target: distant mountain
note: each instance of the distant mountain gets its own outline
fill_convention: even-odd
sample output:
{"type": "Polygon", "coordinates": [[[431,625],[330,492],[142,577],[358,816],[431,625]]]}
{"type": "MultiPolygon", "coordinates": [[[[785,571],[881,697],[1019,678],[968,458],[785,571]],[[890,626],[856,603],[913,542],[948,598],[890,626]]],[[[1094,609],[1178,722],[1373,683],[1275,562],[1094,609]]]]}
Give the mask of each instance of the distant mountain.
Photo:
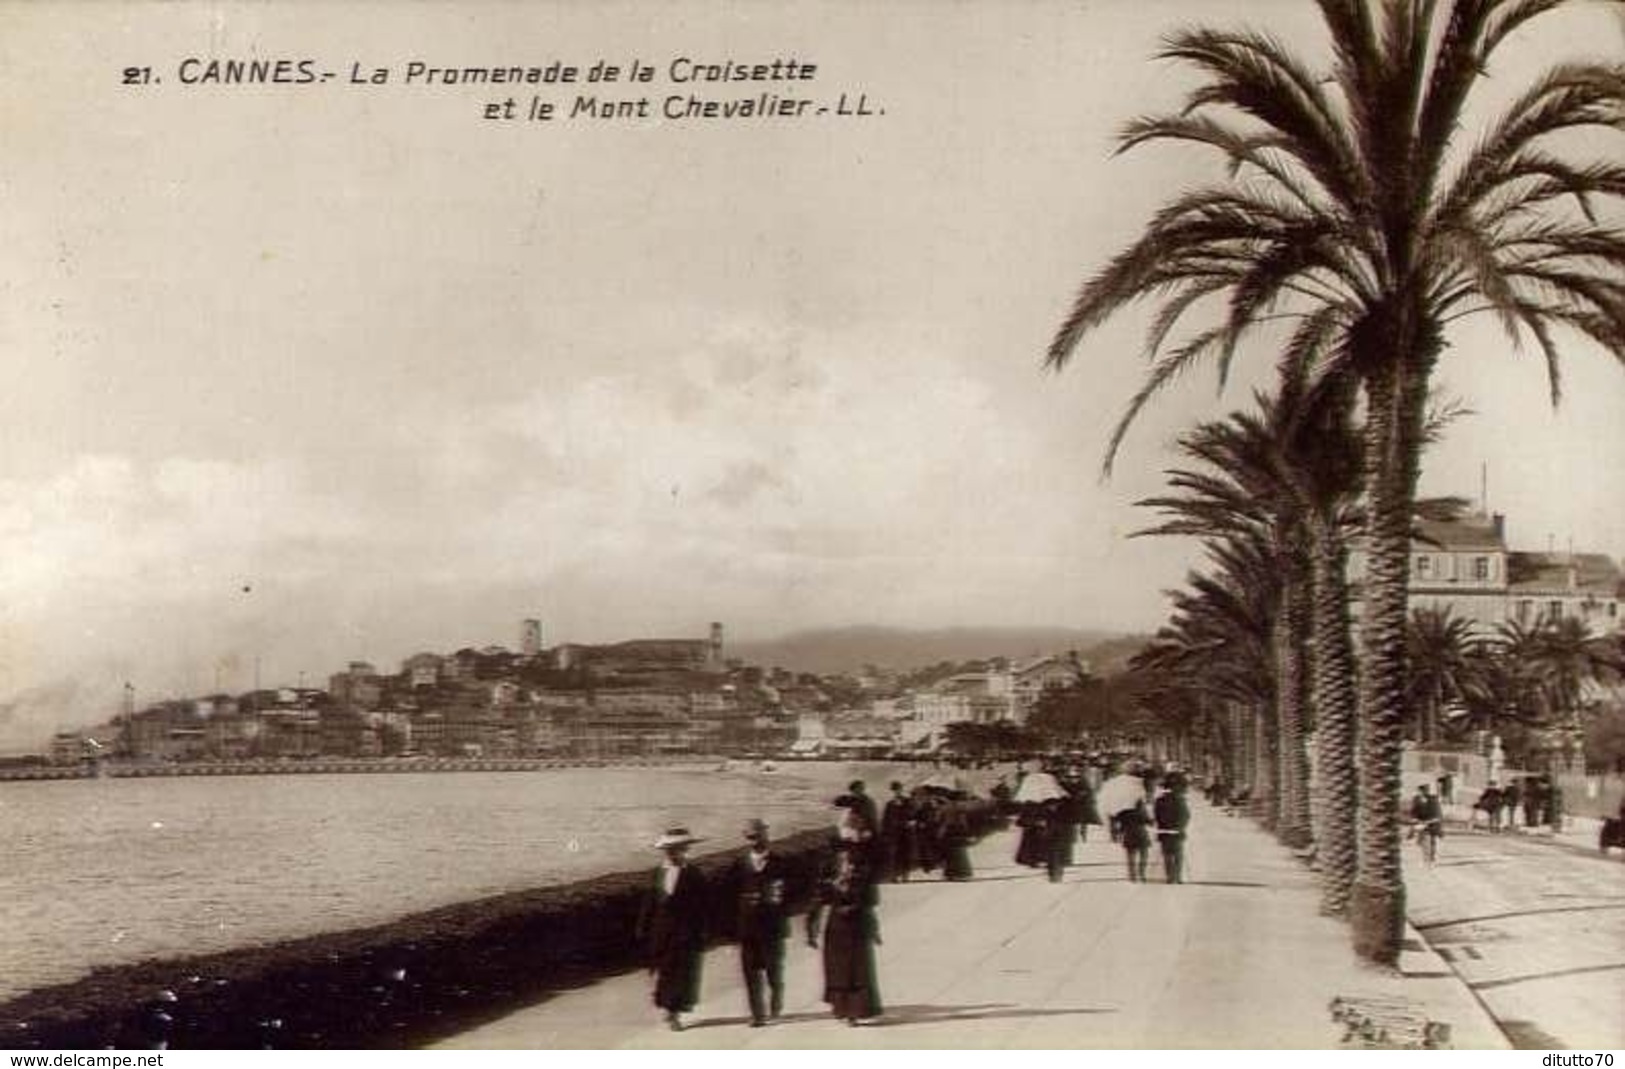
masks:
{"type": "Polygon", "coordinates": [[[756,665],[817,673],[854,673],[867,663],[904,671],[948,661],[957,662],[1000,656],[1017,659],[1077,650],[1097,673],[1119,667],[1146,639],[1112,632],[1085,629],[964,627],[932,630],[918,630],[869,626],[801,631],[770,640],[731,642],[725,656],[756,665]]]}

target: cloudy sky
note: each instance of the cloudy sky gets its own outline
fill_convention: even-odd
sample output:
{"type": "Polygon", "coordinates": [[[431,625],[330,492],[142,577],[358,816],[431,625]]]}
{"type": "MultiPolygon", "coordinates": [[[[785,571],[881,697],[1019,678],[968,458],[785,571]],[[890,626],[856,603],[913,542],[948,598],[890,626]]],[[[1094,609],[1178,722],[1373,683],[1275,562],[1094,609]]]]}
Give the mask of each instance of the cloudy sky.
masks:
{"type": "MultiPolygon", "coordinates": [[[[1211,160],[1169,149],[1112,159],[1112,131],[1132,115],[1176,102],[1182,73],[1148,60],[1161,33],[1185,21],[1257,22],[1320,58],[1309,4],[1280,2],[773,4],[0,3],[0,79],[7,147],[0,169],[0,435],[0,747],[111,714],[126,678],[144,700],[211,689],[320,680],[353,657],[390,667],[414,650],[516,642],[520,617],[541,616],[549,641],[700,634],[713,618],[742,638],[838,624],[1156,626],[1162,595],[1196,559],[1190,545],[1122,537],[1145,521],[1131,502],[1155,490],[1179,429],[1244,403],[1259,358],[1220,396],[1211,375],[1192,376],[1131,433],[1112,482],[1097,478],[1105,437],[1142,372],[1135,315],[1098,334],[1064,376],[1042,374],[1039,359],[1075,288],[1174,191],[1216,175],[1211,160]],[[864,94],[875,117],[789,121],[485,122],[480,112],[505,90],[400,85],[409,60],[444,66],[646,61],[661,71],[655,85],[591,91],[663,100],[675,57],[816,62],[815,81],[766,89],[827,101],[864,94]],[[183,86],[178,67],[187,58],[305,58],[340,78],[310,87],[183,86]],[[390,86],[347,86],[351,63],[392,69],[390,86]],[[121,87],[121,69],[150,65],[157,84],[121,87]]],[[[1477,495],[1482,464],[1516,545],[1625,552],[1618,459],[1625,450],[1625,376],[1593,346],[1566,337],[1567,402],[1550,412],[1539,363],[1485,325],[1463,324],[1444,367],[1445,387],[1476,410],[1429,460],[1426,490],[1477,495]]],[[[1496,70],[1496,93],[1553,55],[1625,45],[1625,26],[1598,3],[1557,21],[1496,70]]],[[[751,88],[705,85],[702,96],[748,96],[751,88]]],[[[575,89],[540,90],[567,105],[575,89]]]]}

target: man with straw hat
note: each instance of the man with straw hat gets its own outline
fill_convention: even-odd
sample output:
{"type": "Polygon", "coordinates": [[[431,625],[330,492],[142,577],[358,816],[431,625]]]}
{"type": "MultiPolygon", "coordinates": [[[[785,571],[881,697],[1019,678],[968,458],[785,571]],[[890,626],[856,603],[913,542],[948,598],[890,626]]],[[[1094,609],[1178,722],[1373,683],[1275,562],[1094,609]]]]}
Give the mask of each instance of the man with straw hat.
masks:
{"type": "Polygon", "coordinates": [[[760,1027],[782,1014],[784,948],[789,926],[786,911],[788,874],[786,861],[771,850],[768,827],[760,818],[746,822],[743,833],[750,849],[734,863],[728,883],[735,906],[736,932],[751,1017],[751,1027],[760,1027]]]}
{"type": "Polygon", "coordinates": [[[700,870],[687,859],[688,847],[701,840],[682,827],[669,829],[653,843],[666,856],[655,870],[637,924],[638,935],[647,941],[650,969],[656,976],[653,1000],[673,1032],[683,1029],[680,1014],[692,1011],[698,1001],[709,898],[706,882],[700,870]]]}

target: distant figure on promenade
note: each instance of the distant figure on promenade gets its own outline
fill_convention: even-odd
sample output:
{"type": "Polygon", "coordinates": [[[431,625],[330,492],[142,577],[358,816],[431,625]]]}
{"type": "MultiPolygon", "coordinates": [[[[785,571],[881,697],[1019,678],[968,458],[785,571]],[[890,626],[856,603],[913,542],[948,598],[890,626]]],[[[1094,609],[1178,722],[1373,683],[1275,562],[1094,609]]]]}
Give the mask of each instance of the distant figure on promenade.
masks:
{"type": "Polygon", "coordinates": [[[1537,826],[1540,820],[1544,803],[1541,797],[1539,780],[1531,777],[1527,780],[1522,797],[1522,813],[1523,826],[1531,829],[1537,826]]]}
{"type": "Polygon", "coordinates": [[[1545,814],[1546,820],[1554,834],[1563,831],[1564,813],[1564,796],[1560,785],[1555,781],[1548,778],[1543,784],[1543,792],[1545,796],[1545,814]]]}
{"type": "Polygon", "coordinates": [[[964,804],[956,801],[948,801],[941,811],[940,833],[943,855],[943,875],[945,880],[959,882],[971,880],[974,874],[969,854],[971,835],[969,820],[964,804]]]}
{"type": "Polygon", "coordinates": [[[1055,800],[1053,816],[1054,837],[1056,841],[1052,846],[1052,854],[1058,847],[1060,864],[1063,869],[1075,863],[1075,844],[1084,816],[1077,796],[1069,790],[1064,797],[1055,800]]]}
{"type": "Polygon", "coordinates": [[[853,799],[853,805],[862,815],[872,833],[879,827],[879,815],[875,801],[867,794],[865,781],[855,780],[848,785],[849,796],[853,799]]]}
{"type": "Polygon", "coordinates": [[[818,884],[814,905],[807,918],[807,945],[819,948],[821,928],[825,984],[824,999],[831,1007],[833,1015],[851,1025],[883,1014],[877,980],[874,947],[881,942],[877,917],[878,891],[860,851],[848,840],[836,840],[835,849],[818,884]]]}
{"type": "Polygon", "coordinates": [[[852,848],[861,853],[863,860],[872,872],[877,863],[878,844],[875,825],[867,818],[860,799],[856,795],[842,794],[833,801],[839,811],[835,829],[835,839],[851,844],[852,848]]]}
{"type": "Polygon", "coordinates": [[[1502,824],[1509,830],[1516,830],[1520,805],[1525,798],[1533,794],[1533,780],[1529,780],[1521,786],[1519,780],[1513,778],[1502,791],[1501,801],[1503,809],[1502,824]]]}
{"type": "Polygon", "coordinates": [[[785,942],[789,929],[786,907],[789,875],[786,861],[771,850],[768,826],[758,819],[747,822],[743,834],[750,848],[744,856],[736,860],[730,872],[729,887],[735,906],[736,931],[752,1027],[762,1027],[770,1016],[777,1019],[782,1013],[785,942]]]}
{"type": "Polygon", "coordinates": [[[1145,882],[1150,841],[1149,827],[1153,819],[1142,799],[1130,807],[1119,811],[1114,818],[1120,841],[1125,851],[1129,880],[1135,882],[1145,882]]]}
{"type": "Polygon", "coordinates": [[[881,835],[883,847],[885,876],[891,882],[906,882],[916,863],[916,807],[905,791],[902,782],[894,781],[891,785],[892,796],[887,802],[881,817],[881,835]]]}
{"type": "Polygon", "coordinates": [[[945,801],[938,795],[929,791],[915,795],[915,843],[921,869],[928,874],[933,873],[944,864],[945,850],[941,835],[942,826],[941,811],[945,801]]]}
{"type": "Polygon", "coordinates": [[[1500,827],[1502,803],[1502,793],[1495,780],[1491,780],[1486,784],[1477,801],[1476,808],[1486,814],[1488,829],[1492,832],[1499,831],[1500,827]]]}
{"type": "Polygon", "coordinates": [[[654,844],[666,855],[661,865],[656,868],[637,923],[637,934],[646,941],[651,971],[655,974],[654,1003],[664,1014],[668,1026],[675,1031],[682,1029],[680,1014],[692,1011],[699,998],[702,959],[706,930],[706,913],[709,903],[707,883],[698,868],[687,859],[688,846],[701,841],[681,827],[668,830],[654,844]]]}
{"type": "Polygon", "coordinates": [[[1071,785],[1072,798],[1075,808],[1079,842],[1086,842],[1088,829],[1091,824],[1097,825],[1101,823],[1101,816],[1099,812],[1094,791],[1086,776],[1079,776],[1071,785]]]}
{"type": "Polygon", "coordinates": [[[1183,884],[1185,840],[1191,813],[1182,790],[1166,783],[1153,804],[1153,813],[1167,884],[1183,884]]]}
{"type": "Polygon", "coordinates": [[[1052,832],[1049,815],[1042,804],[1034,802],[1021,803],[1016,825],[1021,829],[1015,858],[1016,864],[1030,867],[1043,867],[1048,864],[1050,839],[1052,832]]]}
{"type": "Polygon", "coordinates": [[[1075,826],[1069,823],[1070,798],[1058,798],[1042,803],[1040,807],[1045,830],[1041,840],[1044,850],[1043,864],[1050,882],[1061,883],[1066,869],[1073,861],[1073,849],[1072,838],[1075,833],[1075,826]]]}

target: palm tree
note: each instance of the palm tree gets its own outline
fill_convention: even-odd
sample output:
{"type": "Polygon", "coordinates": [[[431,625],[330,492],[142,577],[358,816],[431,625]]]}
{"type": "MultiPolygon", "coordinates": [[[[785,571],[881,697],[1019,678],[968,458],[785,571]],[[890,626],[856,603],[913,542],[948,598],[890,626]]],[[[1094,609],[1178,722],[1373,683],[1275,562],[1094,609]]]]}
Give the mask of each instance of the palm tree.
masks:
{"type": "Polygon", "coordinates": [[[1461,150],[1468,98],[1508,36],[1566,0],[1316,0],[1335,52],[1328,78],[1263,34],[1196,28],[1171,34],[1160,55],[1194,65],[1206,78],[1177,114],[1134,120],[1120,138],[1123,150],[1156,140],[1192,142],[1218,150],[1230,165],[1231,181],[1181,195],[1154,216],[1143,235],[1085,284],[1049,346],[1047,365],[1064,368],[1084,336],[1129,302],[1148,297],[1160,302],[1146,342],[1152,368],[1109,441],[1107,468],[1128,426],[1150,398],[1196,361],[1213,359],[1223,379],[1242,340],[1267,319],[1286,313],[1300,318],[1282,359],[1351,375],[1363,391],[1367,570],[1360,635],[1360,870],[1353,892],[1354,943],[1364,957],[1396,961],[1404,924],[1399,767],[1407,676],[1405,657],[1410,519],[1419,474],[1428,388],[1452,322],[1480,310],[1494,312],[1515,345],[1527,331],[1546,360],[1555,403],[1560,379],[1554,328],[1567,327],[1625,359],[1625,234],[1606,223],[1595,202],[1625,199],[1625,167],[1609,156],[1579,164],[1560,154],[1548,135],[1625,127],[1625,65],[1569,62],[1552,68],[1509,106],[1475,143],[1461,150]],[[1163,348],[1188,311],[1222,299],[1219,320],[1163,348]]]}
{"type": "Polygon", "coordinates": [[[1580,757],[1584,727],[1582,712],[1587,684],[1613,681],[1625,676],[1625,664],[1620,661],[1617,641],[1592,636],[1584,622],[1573,616],[1548,620],[1536,631],[1535,640],[1524,651],[1525,665],[1535,680],[1550,724],[1563,732],[1567,740],[1567,758],[1571,763],[1580,757]]]}
{"type": "Polygon", "coordinates": [[[1160,689],[1178,688],[1206,707],[1217,706],[1232,711],[1230,731],[1224,732],[1227,752],[1226,778],[1232,787],[1245,783],[1253,814],[1267,819],[1273,808],[1275,773],[1271,750],[1274,690],[1270,661],[1270,623],[1274,594],[1263,578],[1268,569],[1264,558],[1233,547],[1217,576],[1194,574],[1188,577],[1189,589],[1169,592],[1174,607],[1169,621],[1131,662],[1131,674],[1140,678],[1136,688],[1149,697],[1160,689]]]}
{"type": "Polygon", "coordinates": [[[1203,540],[1212,555],[1225,547],[1246,546],[1249,558],[1268,561],[1262,575],[1237,578],[1260,583],[1271,596],[1269,620],[1274,699],[1275,759],[1272,825],[1284,843],[1303,848],[1312,842],[1307,748],[1309,675],[1308,666],[1309,569],[1301,503],[1284,469],[1295,462],[1285,454],[1281,440],[1288,414],[1270,399],[1258,397],[1259,413],[1236,413],[1224,421],[1203,424],[1180,439],[1180,449],[1205,465],[1201,470],[1180,469],[1168,472],[1170,484],[1181,493],[1149,498],[1138,503],[1161,511],[1168,519],[1138,534],[1194,536],[1203,540]]]}
{"type": "Polygon", "coordinates": [[[1410,678],[1408,693],[1411,708],[1420,714],[1414,723],[1416,740],[1424,744],[1436,742],[1441,734],[1444,710],[1448,704],[1460,703],[1473,688],[1480,661],[1477,651],[1480,644],[1470,621],[1454,616],[1450,609],[1417,608],[1411,615],[1407,655],[1410,678]]]}

